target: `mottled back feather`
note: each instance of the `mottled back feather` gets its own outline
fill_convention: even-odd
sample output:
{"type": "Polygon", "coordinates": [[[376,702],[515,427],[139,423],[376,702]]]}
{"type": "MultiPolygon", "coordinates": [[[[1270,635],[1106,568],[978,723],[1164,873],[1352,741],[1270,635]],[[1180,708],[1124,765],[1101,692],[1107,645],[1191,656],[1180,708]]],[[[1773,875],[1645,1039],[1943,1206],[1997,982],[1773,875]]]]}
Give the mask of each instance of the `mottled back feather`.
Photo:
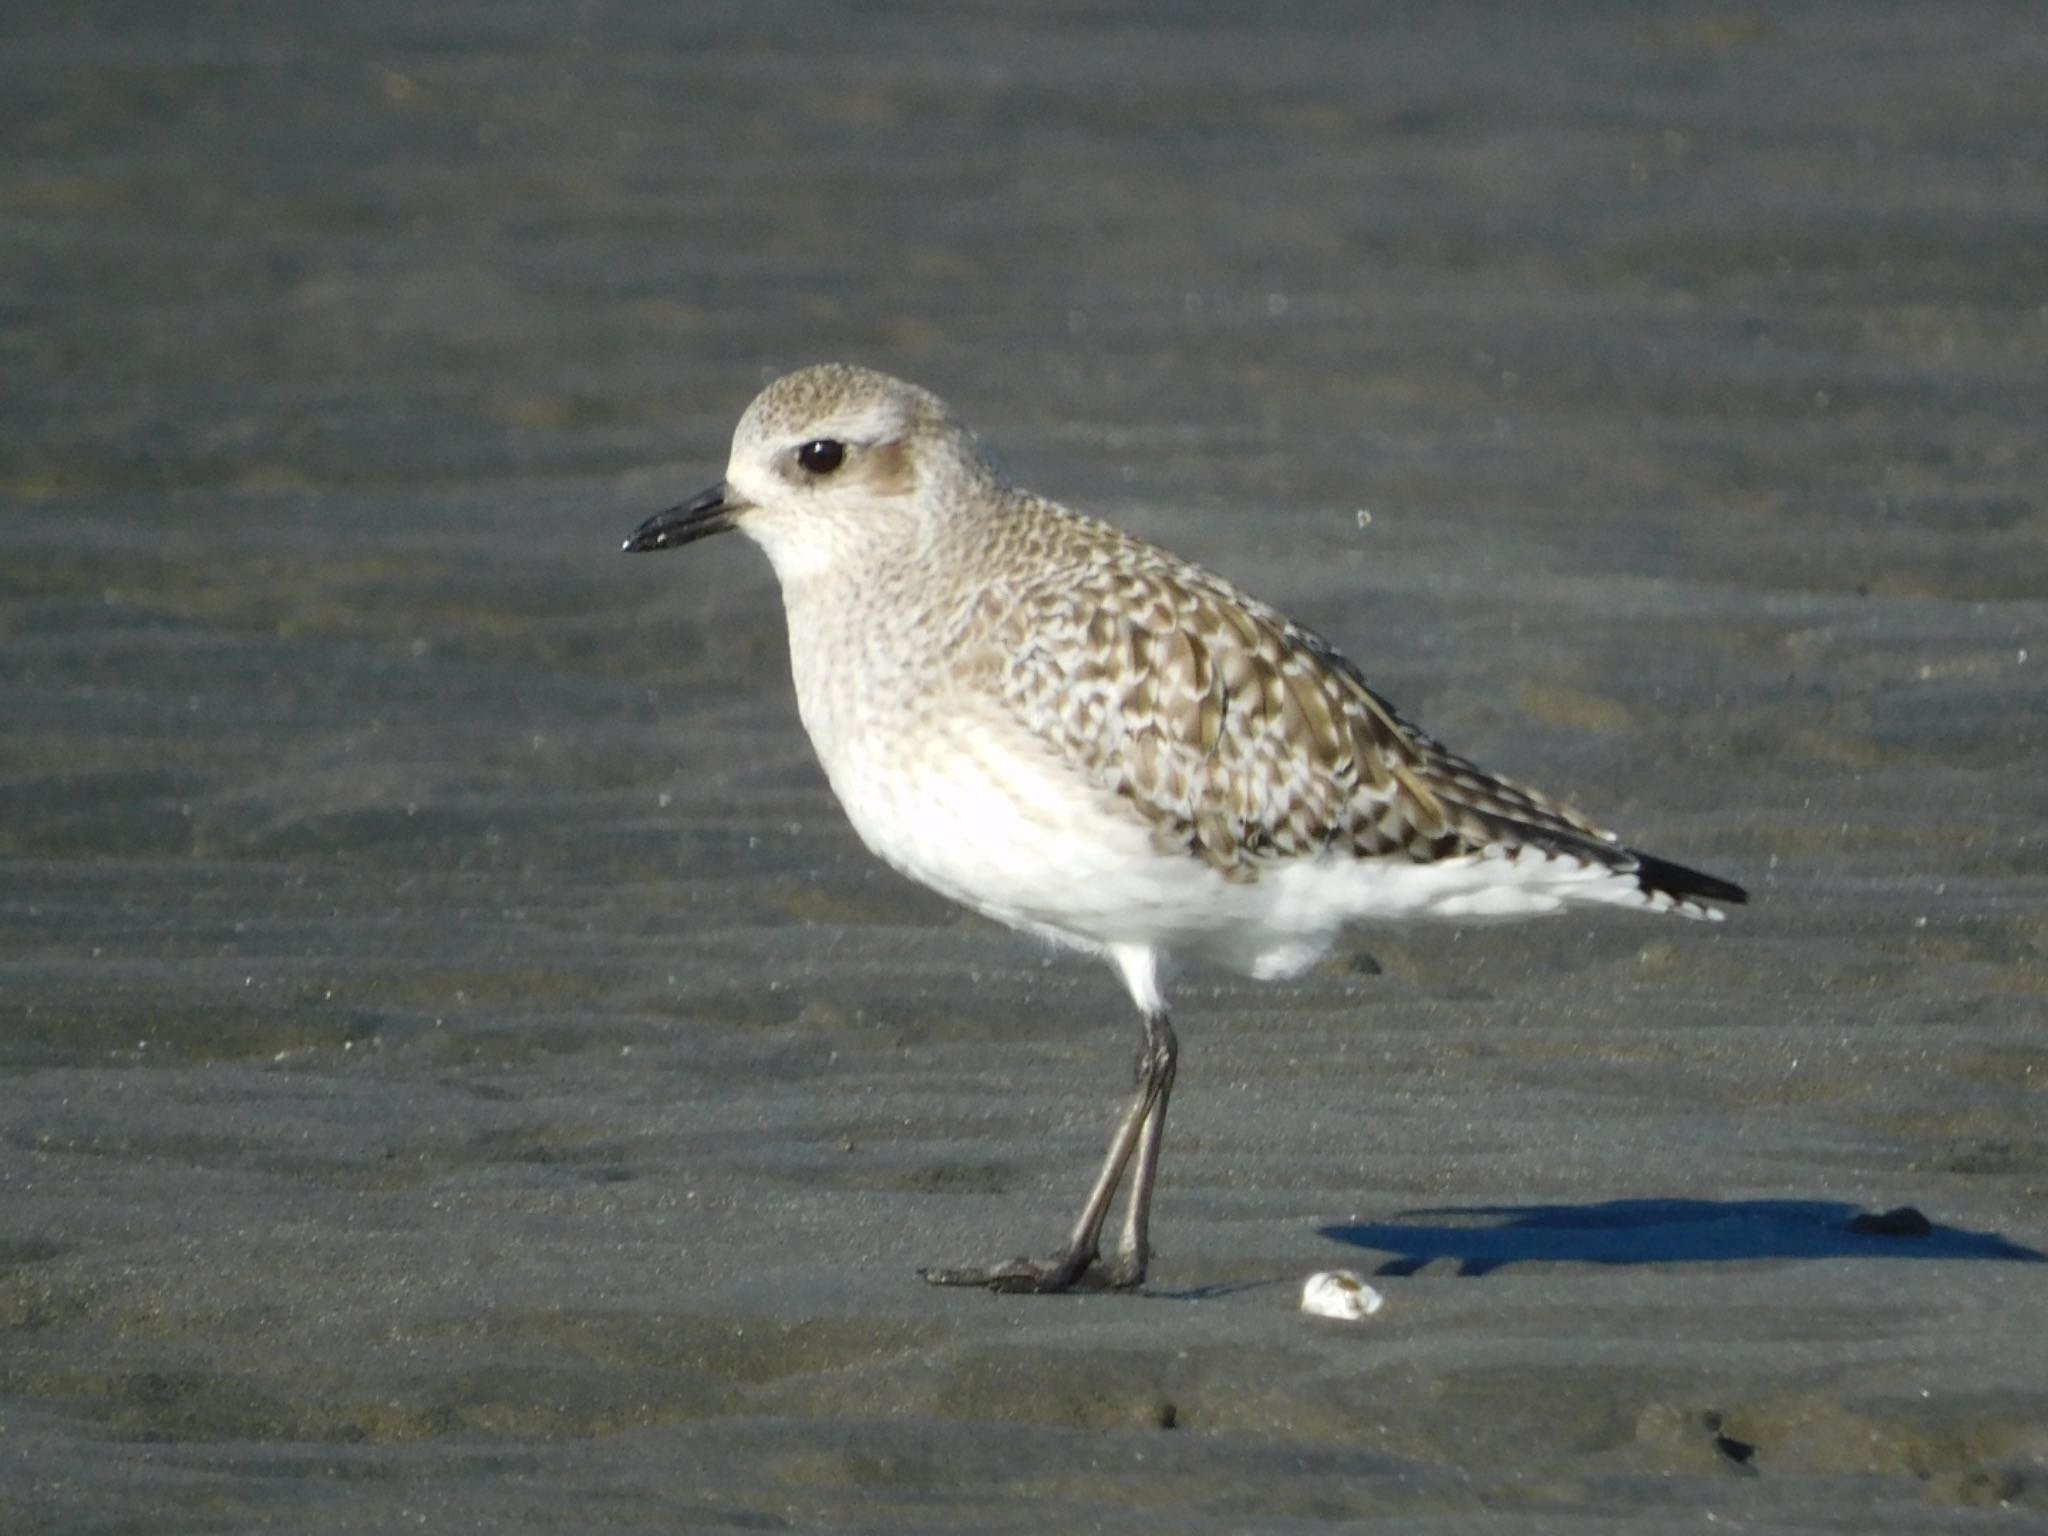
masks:
{"type": "Polygon", "coordinates": [[[1026,498],[1028,514],[1010,525],[1037,548],[1009,567],[1033,572],[1023,584],[984,590],[976,627],[1003,665],[988,681],[1026,729],[1147,817],[1161,846],[1186,850],[1234,879],[1253,879],[1272,861],[1341,853],[1359,857],[1403,856],[1421,862],[1528,847],[1625,870],[1635,859],[1612,835],[1566,805],[1473,766],[1400,717],[1326,641],[1208,572],[1106,525],[1036,498],[1026,498]]]}

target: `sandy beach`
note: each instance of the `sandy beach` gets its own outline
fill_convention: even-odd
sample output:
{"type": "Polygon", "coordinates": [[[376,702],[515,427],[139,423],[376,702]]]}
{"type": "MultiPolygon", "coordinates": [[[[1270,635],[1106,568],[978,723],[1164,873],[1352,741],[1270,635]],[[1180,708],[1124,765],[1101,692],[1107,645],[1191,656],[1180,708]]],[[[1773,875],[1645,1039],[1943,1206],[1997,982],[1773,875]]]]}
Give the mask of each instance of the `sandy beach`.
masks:
{"type": "Polygon", "coordinates": [[[2048,1528],[2048,457],[2048,17],[2007,6],[1188,8],[1142,23],[1110,10],[757,5],[122,7],[91,0],[0,21],[0,1532],[534,1531],[1968,1531],[2048,1528]],[[1023,482],[1196,557],[1332,638],[1408,716],[1485,765],[1567,795],[1647,848],[1745,884],[1753,903],[1720,925],[1620,916],[1373,932],[1302,980],[1266,986],[1197,967],[1174,991],[1183,1050],[1144,1292],[1033,1299],[927,1289],[915,1268],[1050,1248],[1077,1206],[1123,1097],[1136,1028],[1114,975],[957,911],[868,856],[833,802],[797,720],[774,581],[742,539],[628,560],[618,545],[641,518],[720,477],[736,415],[768,376],[830,357],[886,368],[944,394],[1023,482]],[[1346,1266],[1387,1297],[1357,1325],[1303,1317],[1301,1281],[1346,1266]]]}

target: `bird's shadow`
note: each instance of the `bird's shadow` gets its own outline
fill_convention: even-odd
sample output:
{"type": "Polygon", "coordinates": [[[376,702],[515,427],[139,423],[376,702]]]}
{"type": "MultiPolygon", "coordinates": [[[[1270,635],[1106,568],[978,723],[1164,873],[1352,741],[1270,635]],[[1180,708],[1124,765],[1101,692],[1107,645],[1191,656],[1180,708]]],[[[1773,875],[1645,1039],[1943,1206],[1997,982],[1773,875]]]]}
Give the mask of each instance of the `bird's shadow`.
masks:
{"type": "Polygon", "coordinates": [[[1390,1254],[1372,1273],[1383,1276],[1407,1276],[1438,1260],[1453,1260],[1460,1275],[1477,1276],[1516,1262],[1573,1262],[1618,1265],[1839,1258],[2043,1261],[2048,1255],[1992,1234],[1936,1224],[1910,1206],[1879,1212],[1831,1201],[1633,1199],[1581,1205],[1477,1206],[1412,1210],[1385,1222],[1324,1226],[1321,1234],[1345,1244],[1390,1254]]]}

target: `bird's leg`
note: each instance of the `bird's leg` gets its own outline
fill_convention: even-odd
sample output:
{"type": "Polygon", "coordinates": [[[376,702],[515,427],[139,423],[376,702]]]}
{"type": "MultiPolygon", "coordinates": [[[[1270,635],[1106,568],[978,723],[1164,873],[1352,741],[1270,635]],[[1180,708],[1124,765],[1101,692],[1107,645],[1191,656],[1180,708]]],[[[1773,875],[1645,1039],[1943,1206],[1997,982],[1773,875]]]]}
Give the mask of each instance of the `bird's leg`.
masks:
{"type": "Polygon", "coordinates": [[[1157,1172],[1165,1119],[1177,1067],[1177,1039],[1165,1012],[1159,1011],[1146,1014],[1146,1034],[1139,1065],[1141,1080],[1156,1083],[1155,1099],[1141,1131],[1122,1236],[1108,1276],[1109,1286],[1120,1289],[1137,1287],[1144,1279],[1149,1256],[1149,1209],[1157,1172]]]}
{"type": "Polygon", "coordinates": [[[1126,1227],[1109,1283],[1116,1288],[1131,1288],[1142,1281],[1145,1265],[1148,1210],[1167,1098],[1174,1077],[1177,1043],[1162,1008],[1145,1013],[1145,1043],[1138,1060],[1138,1080],[1133,1097],[1113,1137],[1101,1169],[1065,1246],[1045,1262],[1021,1257],[993,1266],[920,1270],[921,1277],[933,1285],[985,1287],[1004,1292],[1052,1293],[1072,1289],[1099,1257],[1100,1236],[1119,1185],[1135,1151],[1139,1160],[1126,1227]]]}

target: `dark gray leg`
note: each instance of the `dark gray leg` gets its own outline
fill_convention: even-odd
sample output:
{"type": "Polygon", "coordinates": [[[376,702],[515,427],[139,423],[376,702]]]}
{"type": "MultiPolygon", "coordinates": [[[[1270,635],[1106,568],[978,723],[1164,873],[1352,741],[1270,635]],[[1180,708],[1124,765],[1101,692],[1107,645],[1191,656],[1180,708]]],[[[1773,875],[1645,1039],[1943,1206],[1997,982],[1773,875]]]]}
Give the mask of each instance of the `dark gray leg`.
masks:
{"type": "Polygon", "coordinates": [[[1101,1233],[1120,1182],[1135,1153],[1137,1159],[1125,1229],[1108,1282],[1113,1288],[1135,1287],[1144,1278],[1151,1192],[1156,1172],[1166,1107],[1176,1069],[1177,1041],[1163,1009],[1146,1013],[1135,1093],[1113,1137],[1107,1155],[1066,1245],[1045,1262],[1020,1257],[994,1266],[919,1270],[922,1277],[934,1285],[984,1287],[1005,1292],[1051,1293],[1071,1289],[1098,1260],[1101,1233]]]}
{"type": "Polygon", "coordinates": [[[1123,1232],[1108,1281],[1113,1288],[1134,1288],[1144,1280],[1149,1256],[1149,1211],[1158,1166],[1166,1114],[1177,1066],[1177,1039],[1165,1014],[1148,1015],[1141,1074],[1157,1081],[1156,1099],[1142,1127],[1123,1232]]]}

